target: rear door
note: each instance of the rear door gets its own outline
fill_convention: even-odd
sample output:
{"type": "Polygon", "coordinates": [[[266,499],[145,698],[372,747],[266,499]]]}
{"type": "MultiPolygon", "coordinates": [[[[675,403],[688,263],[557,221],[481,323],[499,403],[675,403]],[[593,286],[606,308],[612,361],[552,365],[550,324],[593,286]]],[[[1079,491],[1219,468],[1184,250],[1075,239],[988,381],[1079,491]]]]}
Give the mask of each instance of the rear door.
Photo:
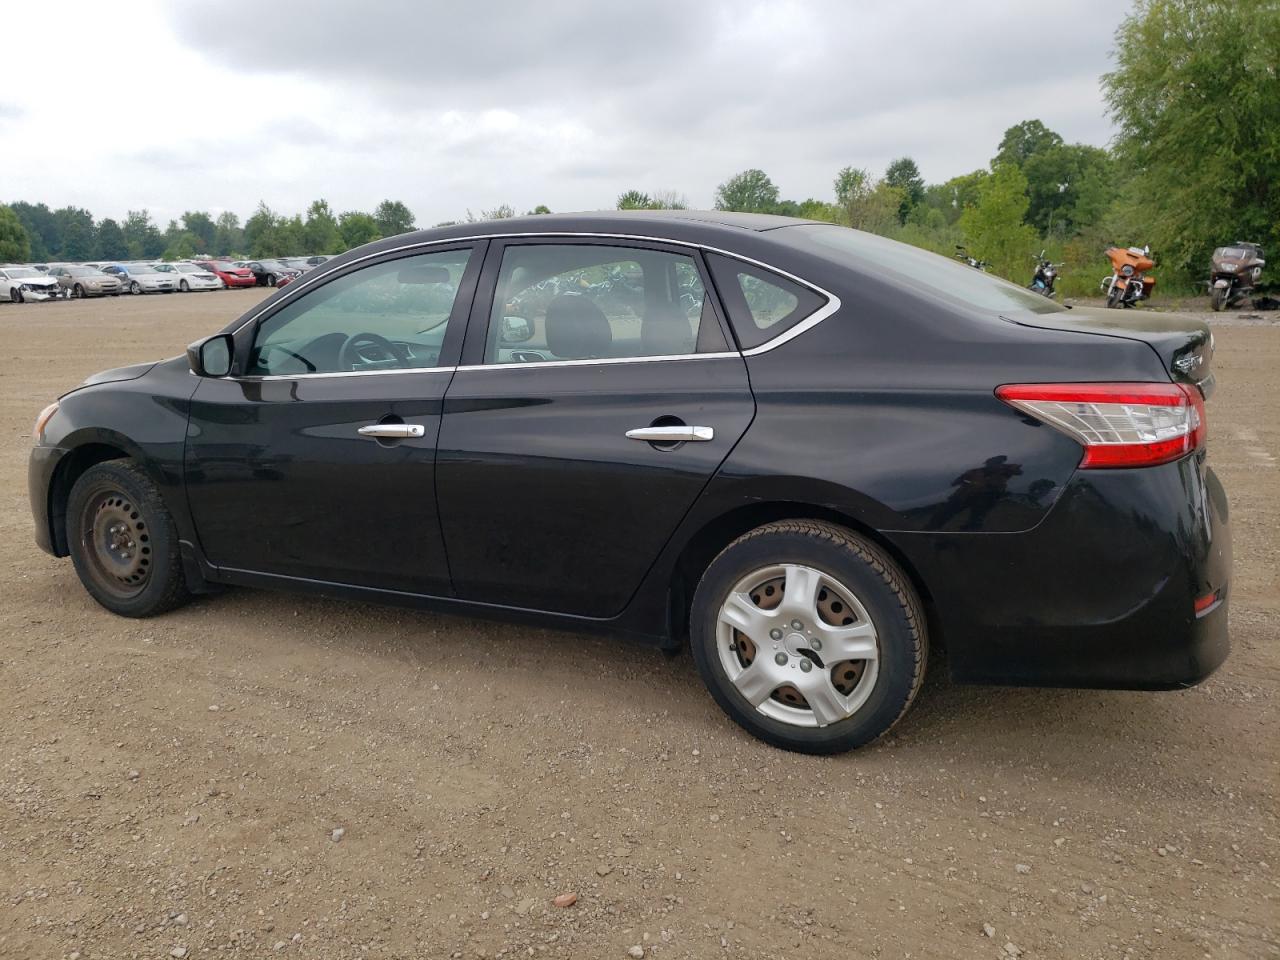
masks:
{"type": "Polygon", "coordinates": [[[462,362],[447,392],[436,463],[440,513],[455,593],[467,600],[608,618],[621,612],[672,532],[753,419],[754,404],[743,359],[731,342],[709,288],[700,255],[690,249],[629,241],[510,240],[491,244],[468,329],[462,362]]]}

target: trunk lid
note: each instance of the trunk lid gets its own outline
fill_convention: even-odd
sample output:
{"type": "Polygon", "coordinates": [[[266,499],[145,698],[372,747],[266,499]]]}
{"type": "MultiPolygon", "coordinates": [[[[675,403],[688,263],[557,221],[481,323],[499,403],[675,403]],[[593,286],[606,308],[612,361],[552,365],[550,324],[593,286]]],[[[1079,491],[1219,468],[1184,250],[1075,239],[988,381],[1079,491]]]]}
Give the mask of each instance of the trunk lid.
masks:
{"type": "Polygon", "coordinates": [[[1161,313],[1074,306],[1071,310],[1041,314],[1025,312],[1007,315],[1005,319],[1020,325],[1060,331],[1085,333],[1140,341],[1149,345],[1156,353],[1174,381],[1197,384],[1206,398],[1213,389],[1214,381],[1211,365],[1213,350],[1213,337],[1207,323],[1195,317],[1174,313],[1161,313]]]}

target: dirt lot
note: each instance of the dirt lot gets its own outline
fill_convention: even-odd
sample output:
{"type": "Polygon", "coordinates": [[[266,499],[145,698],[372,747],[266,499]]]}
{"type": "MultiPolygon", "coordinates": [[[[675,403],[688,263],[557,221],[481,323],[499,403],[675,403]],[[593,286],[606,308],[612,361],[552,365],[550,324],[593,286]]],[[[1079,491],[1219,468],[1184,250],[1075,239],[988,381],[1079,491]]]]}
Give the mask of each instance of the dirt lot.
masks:
{"type": "Polygon", "coordinates": [[[1212,459],[1232,498],[1236,567],[1231,615],[1234,652],[1224,669],[1199,689],[1161,694],[958,687],[935,665],[915,710],[890,739],[856,754],[828,760],[785,754],[751,740],[723,717],[699,685],[690,660],[603,640],[420,613],[235,590],[153,621],[119,620],[93,605],[66,562],[49,559],[32,545],[25,479],[30,424],[42,405],[95,369],[173,354],[250,306],[257,291],[0,307],[0,906],[0,957],[626,957],[637,944],[650,957],[1121,958],[1280,957],[1280,323],[1229,317],[1217,326],[1219,391],[1209,407],[1212,459]],[[577,906],[558,910],[551,898],[576,891],[577,906]]]}

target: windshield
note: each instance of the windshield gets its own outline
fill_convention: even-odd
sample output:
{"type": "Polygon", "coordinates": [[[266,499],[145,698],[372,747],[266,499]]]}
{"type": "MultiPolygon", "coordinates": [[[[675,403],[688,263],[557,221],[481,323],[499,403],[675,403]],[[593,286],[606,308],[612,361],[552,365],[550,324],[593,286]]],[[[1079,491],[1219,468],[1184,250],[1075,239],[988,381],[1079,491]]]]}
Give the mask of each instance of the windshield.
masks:
{"type": "Polygon", "coordinates": [[[40,278],[43,276],[38,271],[28,268],[10,268],[3,272],[11,279],[19,279],[40,278]]]}
{"type": "Polygon", "coordinates": [[[159,264],[154,267],[153,272],[164,272],[166,273],[177,272],[175,266],[171,264],[159,264]]]}
{"type": "Polygon", "coordinates": [[[802,245],[829,257],[833,252],[853,265],[895,277],[910,285],[921,286],[949,299],[957,300],[971,307],[990,312],[1026,311],[1044,314],[1062,312],[1064,308],[1040,295],[952,259],[903,243],[872,234],[832,225],[806,225],[786,228],[787,238],[802,238],[802,245]]]}
{"type": "Polygon", "coordinates": [[[179,263],[174,266],[178,272],[191,274],[203,272],[203,268],[191,263],[179,263]]]}
{"type": "Polygon", "coordinates": [[[1224,247],[1217,250],[1215,254],[1215,259],[1225,259],[1246,260],[1252,257],[1253,251],[1243,247],[1224,247]]]}
{"type": "Polygon", "coordinates": [[[158,272],[155,266],[146,264],[139,264],[137,265],[127,265],[125,268],[130,275],[143,275],[154,274],[158,272]]]}
{"type": "Polygon", "coordinates": [[[64,269],[69,276],[76,277],[82,277],[99,276],[101,272],[88,267],[78,266],[73,266],[64,269]]]}

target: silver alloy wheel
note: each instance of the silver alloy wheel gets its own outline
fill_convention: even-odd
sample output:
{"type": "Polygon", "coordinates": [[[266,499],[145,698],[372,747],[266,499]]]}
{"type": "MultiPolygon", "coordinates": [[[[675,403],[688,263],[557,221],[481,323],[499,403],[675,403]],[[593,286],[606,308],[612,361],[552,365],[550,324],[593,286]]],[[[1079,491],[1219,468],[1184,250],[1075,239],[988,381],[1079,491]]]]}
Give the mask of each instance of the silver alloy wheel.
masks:
{"type": "Polygon", "coordinates": [[[721,665],[738,692],[763,715],[794,726],[823,727],[852,716],[864,705],[875,685],[878,672],[879,646],[876,628],[863,605],[848,587],[823,571],[803,564],[779,564],[757,570],[739,581],[724,600],[717,617],[717,647],[721,665]]]}

